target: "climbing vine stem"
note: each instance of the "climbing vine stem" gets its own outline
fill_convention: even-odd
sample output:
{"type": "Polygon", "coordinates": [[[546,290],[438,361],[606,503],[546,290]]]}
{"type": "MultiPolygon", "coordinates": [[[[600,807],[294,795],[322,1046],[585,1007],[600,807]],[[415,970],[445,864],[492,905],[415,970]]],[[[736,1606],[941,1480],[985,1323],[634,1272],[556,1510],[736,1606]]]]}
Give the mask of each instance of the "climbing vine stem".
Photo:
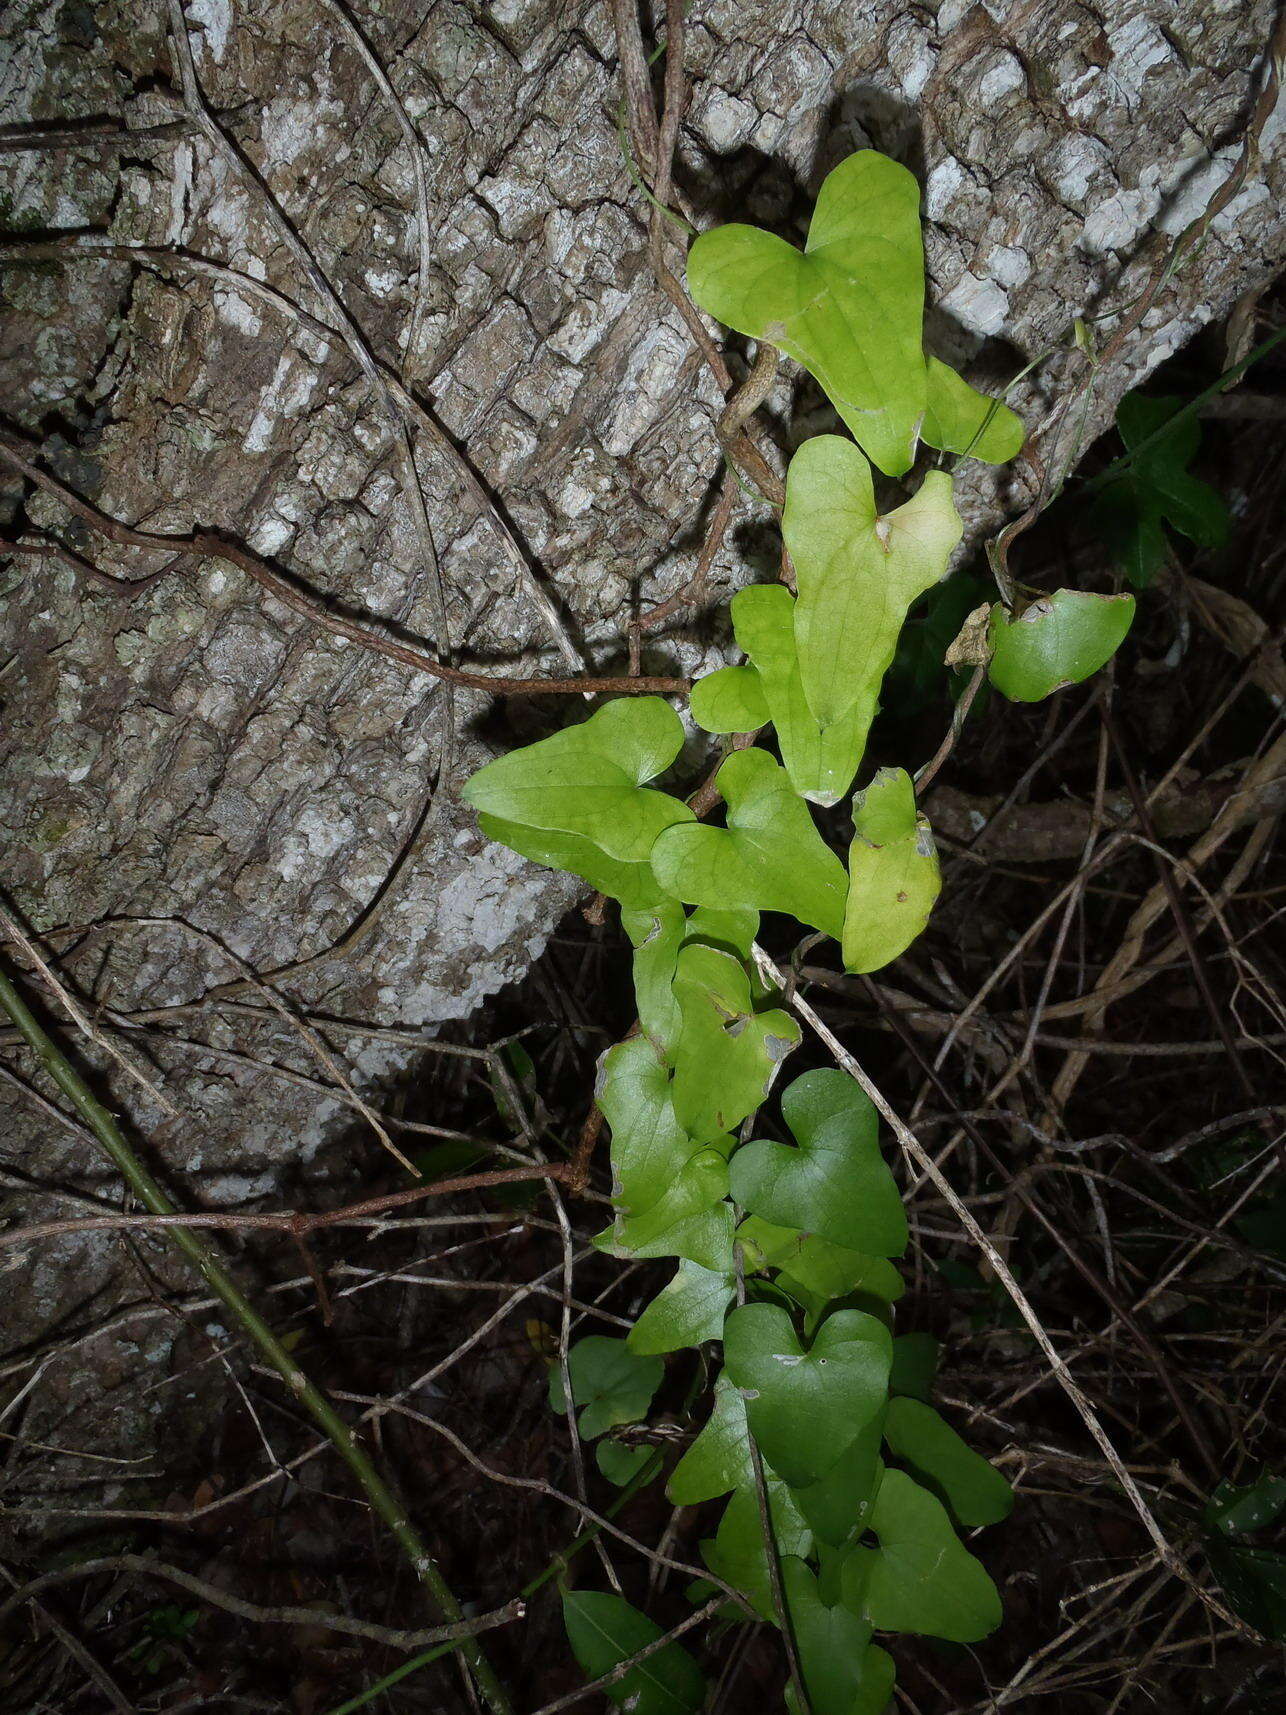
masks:
{"type": "MultiPolygon", "coordinates": [[[[729,745],[698,809],[723,808],[721,826],[656,784],[676,762],[686,734],[680,712],[659,695],[605,704],[580,723],[484,766],[465,787],[485,832],[533,861],[572,872],[618,904],[632,949],[638,1027],[601,1058],[596,1102],[610,1132],[614,1219],[594,1244],[621,1259],[668,1259],[674,1272],[623,1339],[588,1335],[551,1375],[551,1406],[568,1415],[609,1481],[629,1483],[641,1462],[612,1432],[644,1421],[667,1368],[684,1350],[701,1349],[715,1373],[709,1416],[668,1476],[667,1494],[680,1507],[721,1501],[719,1522],[700,1550],[717,1588],[730,1587],[783,1636],[790,1715],[879,1715],[893,1695],[894,1666],[876,1634],[916,1633],[968,1644],[1001,1620],[997,1588],[958,1533],[1000,1522],[1013,1504],[1009,1483],[930,1406],[924,1340],[895,1331],[908,1220],[879,1138],[890,1111],[850,1056],[793,1078],[766,1108],[812,1010],[788,995],[757,941],[763,912],[780,914],[836,943],[846,971],[870,974],[899,956],[924,929],[941,886],[934,840],[910,774],[900,766],[861,772],[868,736],[910,607],[945,576],[962,534],[951,472],[930,468],[914,480],[922,448],[997,463],[1013,458],[1025,437],[1019,418],[923,350],[924,272],[918,186],[907,169],[870,150],[843,161],[822,184],[803,251],[768,232],[735,223],[698,236],[687,257],[688,290],[702,310],[759,344],[752,380],[718,425],[724,444],[741,431],[783,353],[813,373],[846,431],[804,441],[787,470],[780,526],[795,584],[744,587],[730,605],[740,660],[696,681],[688,718],[729,745]],[[852,818],[852,841],[839,853],[824,839],[812,810],[842,805],[852,818]],[[884,478],[903,480],[900,502],[883,502],[884,478]]],[[[1064,589],[1045,596],[1005,586],[1002,599],[970,621],[967,657],[1004,697],[1032,702],[1093,673],[1110,658],[1131,625],[1134,598],[1064,589]]],[[[564,1621],[581,1667],[620,1702],[698,1710],[706,1694],[695,1660],[617,1593],[564,1589],[564,1621]]],[[[1171,1553],[1092,1412],[1085,1416],[1158,1546],[1171,1553]]],[[[1008,1275],[1004,1276],[1075,1404],[1089,1409],[1008,1275]]],[[[894,1134],[926,1173],[934,1165],[894,1117],[894,1134]]]]}

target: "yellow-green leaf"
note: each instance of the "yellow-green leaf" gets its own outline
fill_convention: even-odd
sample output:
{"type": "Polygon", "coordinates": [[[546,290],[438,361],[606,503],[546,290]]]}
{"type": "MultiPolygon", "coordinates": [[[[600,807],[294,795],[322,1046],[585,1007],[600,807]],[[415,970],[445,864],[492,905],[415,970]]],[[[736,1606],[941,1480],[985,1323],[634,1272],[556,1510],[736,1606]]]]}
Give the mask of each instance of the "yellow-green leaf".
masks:
{"type": "Polygon", "coordinates": [[[903,769],[881,768],[865,791],[854,795],[855,834],[849,850],[849,885],[842,942],[845,969],[861,973],[875,971],[900,955],[923,931],[942,884],[930,824],[916,809],[913,782],[903,769]]]}
{"type": "Polygon", "coordinates": [[[825,728],[846,717],[861,721],[863,736],[877,708],[880,686],[894,656],[899,634],[911,603],[946,574],[949,559],[963,532],[947,473],[931,471],[913,498],[884,517],[877,513],[869,464],[858,449],[837,436],[818,436],[806,442],[795,455],[788,470],[783,532],[796,572],[799,593],[795,611],[795,633],[804,692],[814,717],[825,728]]]}

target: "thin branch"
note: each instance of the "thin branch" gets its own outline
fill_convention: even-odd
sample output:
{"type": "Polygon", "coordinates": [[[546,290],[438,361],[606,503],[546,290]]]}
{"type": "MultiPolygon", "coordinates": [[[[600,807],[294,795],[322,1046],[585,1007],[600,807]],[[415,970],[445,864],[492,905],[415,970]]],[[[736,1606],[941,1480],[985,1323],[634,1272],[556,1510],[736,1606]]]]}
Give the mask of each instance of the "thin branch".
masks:
{"type": "Polygon", "coordinates": [[[1052,1372],[1095,1441],[1166,1567],[1199,1595],[1208,1608],[1244,1636],[1248,1630],[1220,1599],[1201,1587],[1163,1533],[1134,1478],[1127,1469],[1095,1411],[999,1251],[939,1167],[864,1070],[812,1007],[789,987],[774,961],[757,945],[753,948],[755,964],[762,976],[785,995],[785,1001],[815,1032],[839,1067],[857,1082],[893,1131],[906,1154],[943,1197],[974,1244],[982,1252],[1041,1349],[1052,1372]]]}
{"type": "Polygon", "coordinates": [[[141,1555],[127,1553],[90,1559],[40,1575],[17,1589],[0,1606],[0,1624],[25,1604],[47,1590],[105,1572],[133,1572],[179,1586],[193,1595],[240,1618],[262,1624],[319,1625],[331,1631],[363,1639],[397,1650],[415,1650],[432,1643],[464,1641],[481,1632],[510,1624],[525,1617],[525,1604],[519,1599],[489,1613],[427,1629],[397,1629],[310,1607],[293,1605],[270,1607],[252,1603],[170,1564],[141,1555]]]}
{"type": "Polygon", "coordinates": [[[570,679],[502,677],[470,672],[447,665],[421,648],[397,640],[331,610],[314,594],[241,544],[215,531],[200,530],[184,535],[154,533],[133,528],[104,513],[27,458],[13,438],[0,429],[0,456],[45,492],[54,496],[78,517],[116,544],[171,554],[217,558],[237,568],[277,600],[319,628],[447,683],[503,695],[582,694],[669,695],[686,693],[691,687],[688,679],[659,677],[579,677],[570,679]]]}
{"type": "MultiPolygon", "coordinates": [[[[225,1309],[284,1382],[352,1472],[370,1504],[394,1536],[434,1604],[453,1623],[463,1619],[462,1610],[419,1533],[349,1427],[238,1288],[203,1238],[180,1226],[174,1230],[174,1242],[220,1300],[225,1309]]],[[[114,1115],[100,1103],[73,1064],[40,1025],[6,971],[0,965],[0,1002],[56,1086],[62,1091],[145,1208],[156,1217],[175,1215],[174,1205],[132,1149],[114,1115]]],[[[466,1639],[460,1647],[494,1715],[511,1715],[509,1701],[479,1646],[466,1639]]]]}

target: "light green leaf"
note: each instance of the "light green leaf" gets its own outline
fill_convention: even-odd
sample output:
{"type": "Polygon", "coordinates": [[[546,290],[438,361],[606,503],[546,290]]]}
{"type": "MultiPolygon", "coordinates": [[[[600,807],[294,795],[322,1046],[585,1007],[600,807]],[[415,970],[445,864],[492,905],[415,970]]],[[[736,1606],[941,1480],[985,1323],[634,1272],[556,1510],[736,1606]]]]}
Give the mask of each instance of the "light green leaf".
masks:
{"type": "Polygon", "coordinates": [[[766,1460],[785,1482],[801,1488],[822,1478],[884,1403],[891,1355],[889,1331],[873,1317],[856,1310],[837,1311],[821,1325],[808,1351],[804,1350],[787,1311],[776,1304],[750,1304],[732,1311],[725,1326],[725,1362],[728,1373],[746,1397],[749,1426],[766,1460]]]}
{"type": "Polygon", "coordinates": [[[907,1240],[907,1226],[901,1196],[879,1149],[877,1115],[869,1100],[849,1076],[831,1068],[806,1073],[789,1085],[782,1096],[782,1112],[798,1147],[763,1141],[749,1142],[735,1152],[730,1169],[730,1191],[735,1203],[770,1222],[814,1233],[834,1244],[883,1256],[901,1255],[907,1240]]]}
{"type": "Polygon", "coordinates": [[[839,940],[848,881],[843,866],[819,835],[807,807],[780,766],[762,750],[753,747],[727,757],[715,781],[728,806],[728,826],[725,830],[694,824],[664,830],[651,850],[654,874],[666,892],[693,905],[783,911],[839,940]]]}
{"type": "Polygon", "coordinates": [[[854,1293],[867,1294],[893,1303],[904,1295],[905,1286],[896,1268],[887,1260],[835,1245],[813,1234],[773,1224],[752,1215],[741,1222],[735,1236],[744,1249],[746,1269],[752,1272],[780,1270],[782,1287],[796,1286],[826,1301],[854,1293]]]}
{"type": "Polygon", "coordinates": [[[687,1260],[682,1260],[675,1275],[641,1314],[626,1339],[630,1349],[639,1353],[666,1353],[722,1338],[725,1313],[735,1293],[735,1276],[731,1273],[713,1272],[687,1260]]]}
{"type": "Polygon", "coordinates": [[[1129,595],[1105,595],[1062,589],[1033,601],[1019,616],[1010,619],[999,602],[993,607],[988,638],[993,652],[988,676],[999,691],[1011,701],[1035,702],[1066,686],[1080,682],[1097,672],[1114,654],[1128,632],[1134,616],[1135,598],[1129,595]]]}
{"type": "Polygon", "coordinates": [[[659,697],[611,701],[580,724],[484,765],[463,788],[463,797],[479,811],[480,824],[488,835],[540,863],[569,869],[631,905],[647,905],[656,895],[642,870],[662,828],[695,819],[685,803],[665,793],[646,789],[642,784],[671,766],[683,743],[683,726],[676,713],[659,697]]]}
{"type": "Polygon", "coordinates": [[[596,1099],[610,1127],[614,1197],[621,1212],[628,1216],[640,1215],[655,1205],[705,1140],[692,1138],[680,1124],[674,1112],[670,1074],[652,1043],[642,1036],[629,1038],[607,1051],[600,1062],[596,1099]]]}
{"type": "Polygon", "coordinates": [[[645,859],[659,831],[676,819],[670,795],[642,790],[644,782],[663,772],[676,759],[683,742],[682,723],[673,709],[660,698],[646,697],[611,701],[580,724],[559,731],[548,738],[495,759],[479,770],[465,786],[463,795],[476,809],[531,828],[585,835],[610,856],[627,862],[645,859]]]}
{"type": "Polygon", "coordinates": [[[611,1439],[600,1439],[595,1445],[595,1458],[599,1469],[604,1478],[618,1488],[623,1488],[636,1477],[653,1455],[655,1449],[649,1446],[628,1446],[621,1442],[611,1439]]]}
{"type": "Polygon", "coordinates": [[[692,912],[688,919],[686,941],[695,941],[733,951],[744,961],[750,961],[752,946],[759,930],[760,916],[758,911],[748,908],[736,910],[711,907],[700,907],[692,912]]]}
{"type": "Polygon", "coordinates": [[[914,498],[882,518],[877,514],[870,467],[858,449],[836,436],[819,436],[805,442],[790,462],[782,529],[797,575],[799,595],[795,610],[795,631],[805,696],[815,718],[825,728],[847,717],[862,724],[863,736],[877,708],[880,685],[892,661],[908,609],[919,596],[946,575],[950,554],[960,540],[962,525],[953,500],[951,479],[944,471],[929,472],[914,498]]]}
{"type": "Polygon", "coordinates": [[[860,973],[876,971],[900,955],[922,933],[942,885],[938,860],[928,819],[917,813],[913,782],[904,769],[883,768],[853,801],[855,833],[849,852],[849,883],[842,946],[845,969],[860,973]]]}
{"type": "MultiPolygon", "coordinates": [[[[732,1235],[733,1231],[732,1211],[726,1202],[728,1175],[726,1155],[720,1147],[702,1147],[686,1162],[655,1202],[637,1216],[618,1213],[612,1226],[594,1238],[595,1247],[614,1255],[636,1257],[681,1256],[717,1273],[733,1269],[732,1235]]],[[[718,1140],[726,1148],[731,1140],[718,1140]]]]}
{"type": "MultiPolygon", "coordinates": [[[[582,1339],[568,1350],[568,1365],[574,1405],[582,1407],[577,1424],[582,1439],[591,1440],[617,1425],[638,1422],[645,1416],[665,1370],[661,1358],[644,1356],[630,1350],[624,1339],[593,1335],[582,1339]]],[[[561,1368],[556,1364],[549,1373],[549,1404],[559,1414],[566,1410],[561,1368]]]]}
{"type": "Polygon", "coordinates": [[[999,1471],[966,1444],[932,1407],[912,1397],[891,1399],[884,1424],[884,1437],[893,1453],[923,1482],[944,1500],[959,1523],[967,1527],[981,1527],[1007,1518],[1013,1506],[1013,1490],[999,1471]]]}
{"type": "Polygon", "coordinates": [[[930,446],[992,463],[1003,463],[1015,457],[1023,445],[1026,430],[1021,420],[1008,406],[977,391],[951,367],[930,356],[927,361],[927,395],[925,416],[921,431],[923,440],[930,446]]]}
{"type": "MultiPolygon", "coordinates": [[[[812,1715],[883,1715],[892,1694],[895,1672],[894,1663],[886,1652],[871,1643],[872,1626],[840,1604],[829,1606],[822,1601],[816,1576],[803,1559],[785,1556],[781,1563],[783,1589],[798,1652],[805,1692],[812,1715]]],[[[788,1707],[797,1715],[796,1706],[788,1692],[788,1707]]]]}
{"type": "Polygon", "coordinates": [[[911,467],[926,402],[926,373],[921,342],[924,288],[918,185],[907,169],[873,151],[859,151],[837,165],[821,186],[803,254],[777,236],[746,225],[725,225],[697,238],[688,256],[687,275],[691,295],[703,309],[740,333],[771,343],[802,364],[817,378],[852,434],[882,470],[898,476],[911,467]]]}
{"type": "MultiPolygon", "coordinates": [[[[736,1489],[724,1512],[714,1539],[701,1542],[701,1552],[707,1566],[718,1577],[743,1593],[763,1619],[776,1621],[757,1493],[752,1484],[736,1489]]],[[[770,1472],[764,1472],[769,1515],[779,1555],[807,1556],[813,1546],[811,1533],[799,1514],[788,1487],[770,1472]]]]}
{"type": "Polygon", "coordinates": [[[754,1483],[745,1402],[726,1372],[721,1372],[715,1384],[715,1397],[710,1417],[672,1472],[665,1491],[675,1505],[692,1505],[754,1483]]]}
{"type": "Polygon", "coordinates": [[[634,948],[633,971],[636,1006],[641,1029],[663,1056],[667,1055],[677,1037],[680,1026],[679,1007],[672,988],[678,952],[688,932],[688,921],[679,902],[666,897],[647,910],[622,910],[622,924],[634,948]]]}
{"type": "Polygon", "coordinates": [[[690,708],[693,720],[706,731],[719,734],[755,732],[771,718],[759,675],[753,666],[738,665],[721,668],[697,681],[691,693],[690,708]]]}
{"type": "Polygon", "coordinates": [[[830,1470],[814,1484],[792,1490],[792,1495],[801,1514],[820,1541],[831,1547],[842,1548],[856,1542],[864,1531],[881,1471],[880,1456],[884,1415],[881,1411],[864,1427],[830,1470]]]}
{"type": "Polygon", "coordinates": [[[801,1031],[790,1015],[778,1009],[754,1010],[748,969],[734,954],[699,943],[690,943],[679,953],[674,988],[684,1023],[674,1053],[673,1109],[681,1125],[694,1137],[706,1137],[730,1131],[765,1100],[785,1056],[799,1043],[801,1031]]]}
{"type": "MultiPolygon", "coordinates": [[[[597,1679],[663,1636],[662,1629],[616,1594],[571,1590],[562,1591],[564,1625],[576,1660],[589,1679],[597,1679]]],[[[694,1660],[677,1642],[671,1642],[628,1670],[621,1678],[605,1688],[607,1698],[630,1715],[696,1715],[706,1700],[706,1680],[694,1660]]]]}
{"type": "Polygon", "coordinates": [[[879,1540],[879,1550],[870,1558],[861,1609],[877,1630],[928,1635],[962,1643],[977,1641],[995,1629],[1002,1617],[999,1593],[980,1562],[961,1545],[942,1503],[904,1473],[889,1468],[878,1486],[869,1525],[879,1540]]]}
{"type": "Polygon", "coordinates": [[[826,806],[837,803],[851,784],[861,759],[869,722],[857,704],[837,722],[823,730],[810,709],[804,693],[794,625],[796,602],[782,585],[760,585],[741,590],[733,599],[730,610],[738,643],[753,662],[786,769],[797,791],[811,801],[826,806]]]}
{"type": "Polygon", "coordinates": [[[627,863],[607,856],[592,840],[580,835],[536,830],[481,811],[478,815],[479,828],[487,838],[542,866],[578,875],[596,891],[621,902],[622,906],[642,910],[667,899],[648,863],[627,863]]]}

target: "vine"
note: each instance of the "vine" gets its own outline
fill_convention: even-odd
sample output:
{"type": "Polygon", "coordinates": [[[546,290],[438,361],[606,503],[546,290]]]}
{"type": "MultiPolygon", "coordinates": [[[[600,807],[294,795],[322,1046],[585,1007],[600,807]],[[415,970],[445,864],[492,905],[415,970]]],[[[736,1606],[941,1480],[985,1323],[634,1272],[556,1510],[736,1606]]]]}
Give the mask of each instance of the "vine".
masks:
{"type": "MultiPolygon", "coordinates": [[[[941,886],[933,837],[904,768],[880,768],[850,800],[854,834],[844,861],[825,841],[809,807],[841,804],[858,776],[883,682],[911,605],[944,577],[962,532],[949,471],[931,468],[902,504],[881,511],[873,473],[906,478],[922,446],[1002,464],[1021,449],[1021,420],[923,350],[924,270],[918,184],[904,167],[870,150],[845,159],[822,184],[804,251],[754,226],[728,225],[696,238],[688,258],[688,288],[699,306],[731,328],[800,362],[822,386],[852,439],[826,433],[804,443],[788,465],[781,526],[796,584],[743,588],[730,607],[743,662],[708,674],[691,690],[692,721],[734,743],[714,778],[725,825],[706,825],[687,803],[652,784],[676,762],[685,734],[680,714],[660,696],[610,702],[575,726],[484,766],[465,789],[486,834],[532,860],[573,873],[618,902],[632,947],[638,1029],[602,1057],[596,1099],[611,1132],[614,1222],[594,1243],[613,1257],[674,1259],[677,1270],[622,1340],[592,1335],[571,1348],[566,1369],[581,1438],[598,1441],[599,1468],[618,1485],[640,1478],[651,1452],[602,1438],[645,1417],[672,1352],[723,1348],[709,1418],[669,1474],[666,1493],[677,1506],[727,1499],[714,1536],[700,1545],[712,1583],[694,1593],[781,1627],[794,1715],[879,1715],[893,1694],[894,1664],[873,1635],[911,1632],[966,1644],[986,1636],[1002,1618],[996,1587],[957,1533],[1000,1522],[1013,1504],[1008,1482],[926,1402],[932,1370],[923,1336],[893,1333],[908,1225],[869,1098],[842,1070],[809,1070],[783,1088],[779,1112],[791,1142],[743,1139],[801,1033],[757,975],[754,954],[761,912],[782,913],[838,943],[846,971],[873,972],[901,954],[923,930],[941,886]],[[771,734],[780,760],[752,739],[771,734]]],[[[1097,671],[1117,648],[1133,619],[1133,598],[1065,590],[1017,594],[972,617],[956,647],[1009,699],[1031,702],[1097,671]]],[[[583,1668],[637,1715],[700,1708],[707,1692],[696,1662],[617,1594],[566,1591],[568,1637],[583,1668]]],[[[550,1403],[569,1408],[557,1369],[550,1403]]]]}

